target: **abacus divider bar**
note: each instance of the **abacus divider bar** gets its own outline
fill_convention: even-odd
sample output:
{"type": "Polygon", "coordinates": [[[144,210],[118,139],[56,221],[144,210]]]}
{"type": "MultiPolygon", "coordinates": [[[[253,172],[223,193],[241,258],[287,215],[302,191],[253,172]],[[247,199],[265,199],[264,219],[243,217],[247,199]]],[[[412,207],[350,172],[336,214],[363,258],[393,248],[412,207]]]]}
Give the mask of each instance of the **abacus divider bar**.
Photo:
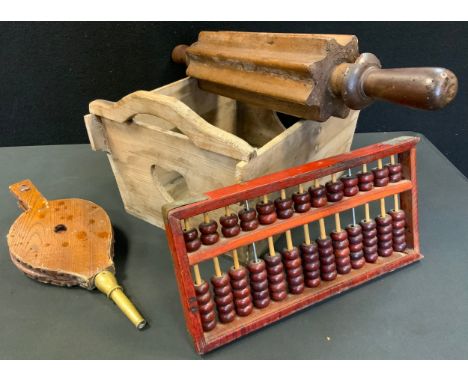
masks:
{"type": "Polygon", "coordinates": [[[417,137],[402,137],[372,145],[346,153],[291,168],[257,178],[238,184],[207,192],[203,195],[205,199],[168,210],[168,214],[172,214],[180,220],[218,209],[227,205],[233,205],[245,200],[251,200],[263,195],[296,186],[301,183],[306,183],[312,180],[321,178],[362,164],[371,162],[376,159],[410,150],[421,140],[417,137]]]}
{"type": "Polygon", "coordinates": [[[413,248],[416,253],[420,253],[419,229],[418,210],[418,192],[416,166],[417,162],[416,157],[416,148],[414,147],[407,151],[399,154],[399,161],[402,165],[402,175],[404,179],[410,180],[413,186],[411,189],[400,193],[400,206],[403,211],[404,209],[407,219],[406,236],[406,240],[408,247],[413,248]]]}
{"type": "MultiPolygon", "coordinates": [[[[384,197],[410,190],[412,187],[412,182],[405,180],[391,184],[385,187],[378,187],[366,192],[359,193],[353,197],[344,199],[317,209],[312,209],[303,213],[295,213],[290,219],[278,219],[274,224],[259,226],[255,231],[243,231],[238,235],[228,239],[222,238],[215,244],[208,246],[202,246],[199,250],[187,254],[185,247],[185,242],[183,248],[178,249],[185,255],[186,253],[190,263],[192,265],[230,251],[235,248],[239,248],[278,234],[282,234],[288,230],[313,222],[331,215],[337,212],[343,212],[353,207],[356,207],[365,203],[378,200],[384,197]]],[[[178,223],[180,229],[180,221],[176,220],[178,223]]]]}
{"type": "Polygon", "coordinates": [[[187,331],[191,334],[196,352],[202,355],[205,345],[205,339],[201,319],[198,310],[198,305],[188,257],[186,255],[182,228],[180,224],[180,220],[172,216],[168,216],[165,226],[170,252],[174,263],[175,274],[179,292],[179,296],[185,320],[187,331]]]}

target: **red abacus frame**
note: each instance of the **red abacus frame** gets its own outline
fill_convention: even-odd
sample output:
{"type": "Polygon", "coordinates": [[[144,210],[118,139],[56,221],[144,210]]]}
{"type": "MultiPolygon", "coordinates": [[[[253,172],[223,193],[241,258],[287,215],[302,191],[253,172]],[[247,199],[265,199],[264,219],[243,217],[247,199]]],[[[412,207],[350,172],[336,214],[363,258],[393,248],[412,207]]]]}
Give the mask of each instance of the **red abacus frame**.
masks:
{"type": "Polygon", "coordinates": [[[419,137],[401,137],[375,144],[343,154],[298,166],[241,183],[211,191],[203,195],[196,201],[188,204],[180,203],[176,206],[165,207],[166,232],[174,263],[175,272],[187,328],[193,338],[196,351],[201,354],[205,353],[300,310],[341,292],[421,259],[418,228],[416,164],[416,145],[419,141],[419,137]],[[318,287],[306,289],[302,294],[296,295],[289,294],[285,300],[279,302],[271,301],[270,305],[263,309],[255,309],[248,317],[236,317],[234,321],[226,324],[219,323],[212,331],[204,332],[198,311],[198,306],[191,271],[191,266],[241,247],[317,220],[394,194],[400,194],[401,207],[406,213],[407,220],[406,235],[407,249],[403,252],[394,252],[392,256],[384,258],[380,257],[376,263],[366,265],[345,275],[340,275],[333,281],[322,281],[318,287]],[[295,213],[290,219],[278,220],[274,224],[260,226],[252,231],[243,231],[237,236],[230,238],[221,237],[217,243],[207,246],[203,246],[195,252],[187,253],[183,233],[183,220],[208,212],[285,189],[387,157],[397,155],[402,167],[403,179],[398,182],[357,194],[319,208],[312,208],[304,213],[295,213]]]}

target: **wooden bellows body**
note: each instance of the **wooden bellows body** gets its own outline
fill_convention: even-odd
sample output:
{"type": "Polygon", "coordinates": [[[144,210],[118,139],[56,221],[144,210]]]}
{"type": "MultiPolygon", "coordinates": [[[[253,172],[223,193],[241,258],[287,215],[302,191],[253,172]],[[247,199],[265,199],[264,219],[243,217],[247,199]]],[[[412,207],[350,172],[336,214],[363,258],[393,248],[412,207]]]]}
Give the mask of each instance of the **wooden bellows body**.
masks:
{"type": "Polygon", "coordinates": [[[80,199],[67,199],[47,200],[28,179],[10,186],[10,191],[18,200],[19,207],[24,211],[11,226],[7,238],[11,258],[16,267],[29,277],[40,282],[61,286],[80,286],[90,290],[96,287],[114,301],[137,328],[145,327],[145,321],[122,291],[114,276],[115,270],[113,260],[113,233],[110,220],[106,212],[99,206],[89,201],[80,199]]]}
{"type": "Polygon", "coordinates": [[[332,116],[343,118],[347,116],[350,109],[360,110],[376,99],[389,101],[407,106],[431,110],[443,107],[455,97],[457,90],[457,79],[451,71],[441,68],[422,68],[382,69],[379,60],[373,54],[365,53],[359,56],[357,37],[350,35],[292,34],[274,33],[224,32],[200,32],[198,41],[190,46],[180,45],[175,48],[172,55],[173,61],[187,64],[187,75],[197,78],[202,89],[262,107],[307,119],[323,121],[332,116]]]}

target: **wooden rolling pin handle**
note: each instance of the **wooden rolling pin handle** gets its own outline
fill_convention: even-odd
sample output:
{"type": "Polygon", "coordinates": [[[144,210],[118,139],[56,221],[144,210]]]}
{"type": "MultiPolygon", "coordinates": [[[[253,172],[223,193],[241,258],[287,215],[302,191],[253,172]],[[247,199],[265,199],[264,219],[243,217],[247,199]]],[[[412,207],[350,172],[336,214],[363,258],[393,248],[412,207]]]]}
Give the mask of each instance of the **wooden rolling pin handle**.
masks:
{"type": "Polygon", "coordinates": [[[187,59],[186,50],[190,47],[187,45],[182,45],[177,45],[172,51],[171,57],[173,62],[180,64],[187,64],[187,59]]]}
{"type": "Polygon", "coordinates": [[[373,54],[363,53],[354,64],[342,64],[337,66],[332,73],[330,86],[335,95],[340,96],[348,107],[358,110],[364,108],[376,99],[387,101],[410,107],[427,110],[435,110],[443,108],[455,98],[458,88],[458,82],[454,73],[447,69],[432,67],[415,68],[381,69],[378,59],[373,54]]]}

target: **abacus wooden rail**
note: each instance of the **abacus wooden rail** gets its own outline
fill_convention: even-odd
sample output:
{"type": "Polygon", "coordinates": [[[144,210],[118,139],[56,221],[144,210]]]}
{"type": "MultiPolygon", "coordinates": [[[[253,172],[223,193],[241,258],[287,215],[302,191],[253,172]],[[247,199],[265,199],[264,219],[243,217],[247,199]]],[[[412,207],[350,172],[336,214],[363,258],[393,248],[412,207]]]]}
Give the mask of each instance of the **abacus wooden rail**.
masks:
{"type": "Polygon", "coordinates": [[[203,354],[302,309],[374,278],[421,259],[418,230],[416,156],[417,137],[401,137],[254,179],[250,181],[212,191],[185,203],[166,206],[164,210],[167,237],[172,255],[185,319],[197,352],[203,354]],[[238,263],[237,249],[249,245],[253,246],[255,258],[246,268],[238,263]],[[198,264],[208,260],[213,260],[214,275],[211,279],[214,298],[207,282],[202,279],[198,264]],[[228,252],[232,253],[233,265],[228,272],[222,272],[217,256],[228,252]],[[268,240],[270,252],[261,259],[256,256],[255,241],[268,240]],[[276,253],[272,236],[285,233],[287,248],[276,253]],[[297,247],[292,242],[291,229],[304,228],[304,243],[297,247]],[[220,219],[222,236],[218,232],[218,224],[208,216],[210,212],[225,207],[225,216],[220,219]],[[345,228],[341,226],[340,213],[352,209],[354,222],[345,228]],[[315,242],[310,239],[309,224],[317,221],[320,227],[320,236],[315,242]],[[200,233],[190,226],[190,219],[202,213],[205,221],[199,225],[200,233]],[[378,201],[380,214],[374,219],[370,217],[369,202],[378,201]],[[327,237],[325,217],[334,216],[334,230],[327,237]],[[364,219],[357,223],[354,210],[363,204],[365,212],[364,219]],[[237,214],[228,209],[237,202],[246,206],[237,214]],[[393,196],[394,208],[387,212],[385,198],[393,196]],[[324,186],[319,184],[319,179],[331,175],[331,180],[324,186]],[[268,200],[268,195],[279,192],[281,196],[273,202],[268,200]],[[367,165],[377,160],[377,167],[368,172],[367,165]],[[350,170],[362,165],[362,170],[354,176],[350,170]],[[249,205],[249,201],[261,199],[253,210],[249,205]],[[336,174],[346,170],[349,174],[337,179],[336,174]],[[297,191],[288,196],[286,190],[297,187],[297,191]],[[313,185],[306,191],[303,185],[312,181],[313,185]],[[390,158],[389,164],[384,165],[385,158],[390,158]],[[191,266],[195,276],[192,280],[191,266]]]}

